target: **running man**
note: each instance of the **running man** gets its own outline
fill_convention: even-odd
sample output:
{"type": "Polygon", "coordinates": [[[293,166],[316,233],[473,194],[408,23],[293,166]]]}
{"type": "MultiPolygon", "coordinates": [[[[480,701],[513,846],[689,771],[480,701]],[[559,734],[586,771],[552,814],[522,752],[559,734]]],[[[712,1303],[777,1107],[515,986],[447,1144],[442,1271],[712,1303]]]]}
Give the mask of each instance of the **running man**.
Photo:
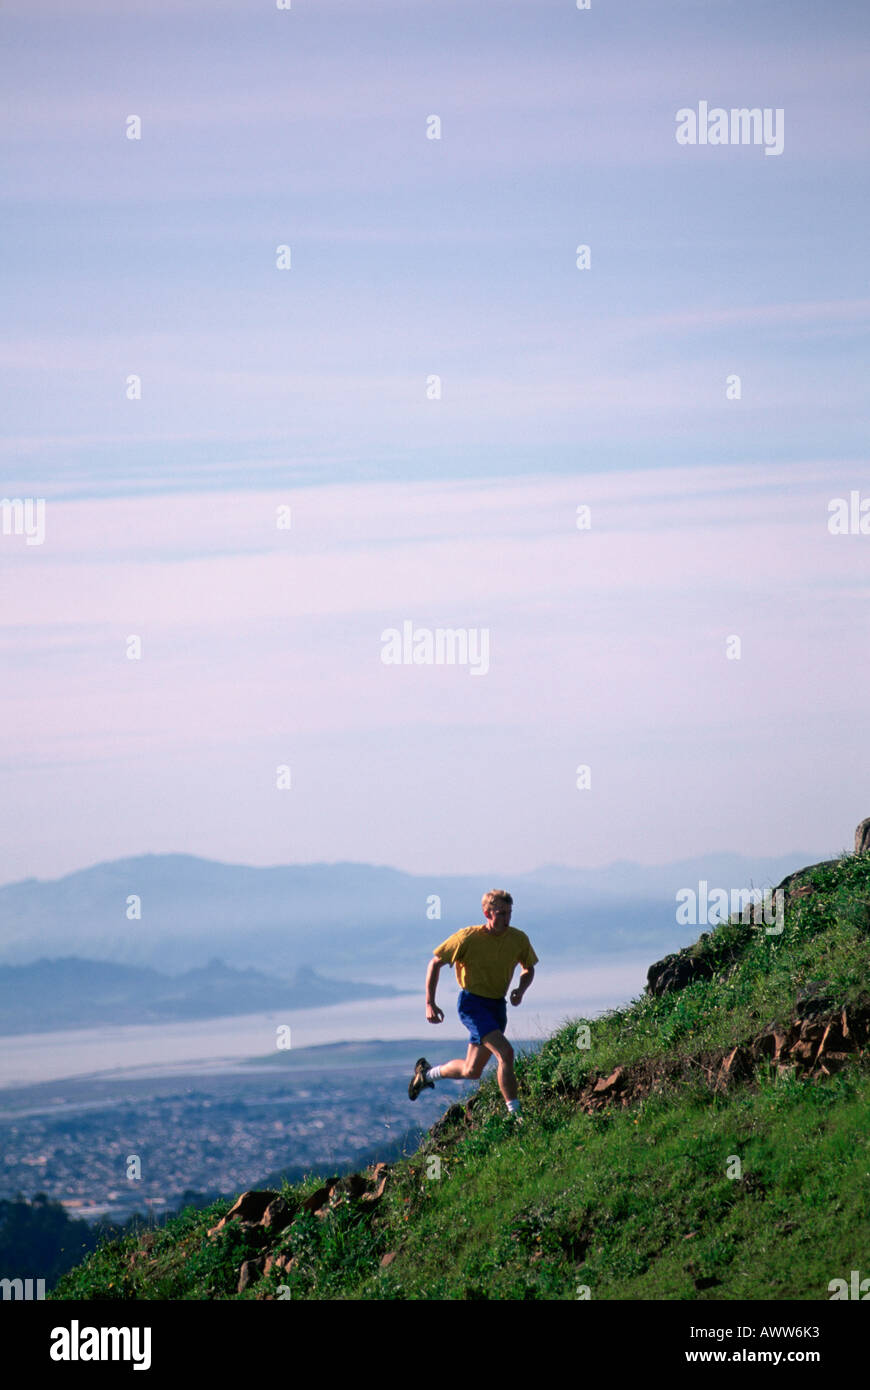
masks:
{"type": "Polygon", "coordinates": [[[518,985],[510,994],[511,1005],[518,1006],[532,982],[538,959],[525,933],[510,926],[513,898],[503,890],[494,890],[483,895],[482,906],[487,923],[458,930],[435,949],[426,977],[426,1019],[432,1024],[443,1022],[444,1014],[434,1001],[440,971],[444,964],[454,965],[460,989],[458,1000],[459,1017],[471,1036],[465,1059],[455,1059],[432,1068],[424,1057],[418,1060],[408,1092],[413,1101],[424,1087],[432,1087],[437,1079],[479,1079],[493,1054],[498,1060],[498,1084],[509,1112],[519,1117],[520,1110],[514,1066],[514,1051],[504,1035],[507,1021],[506,994],[517,964],[523,965],[518,985]]]}

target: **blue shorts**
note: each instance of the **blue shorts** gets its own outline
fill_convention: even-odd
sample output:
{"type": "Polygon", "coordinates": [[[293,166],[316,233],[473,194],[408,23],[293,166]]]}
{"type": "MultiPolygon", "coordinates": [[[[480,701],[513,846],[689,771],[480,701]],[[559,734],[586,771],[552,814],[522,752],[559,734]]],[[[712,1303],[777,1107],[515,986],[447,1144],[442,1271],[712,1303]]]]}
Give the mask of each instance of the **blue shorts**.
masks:
{"type": "Polygon", "coordinates": [[[458,997],[458,1009],[460,1020],[470,1033],[470,1039],[473,1044],[480,1045],[483,1037],[494,1031],[505,1032],[507,1020],[507,1007],[505,998],[490,998],[474,994],[462,989],[458,997]]]}

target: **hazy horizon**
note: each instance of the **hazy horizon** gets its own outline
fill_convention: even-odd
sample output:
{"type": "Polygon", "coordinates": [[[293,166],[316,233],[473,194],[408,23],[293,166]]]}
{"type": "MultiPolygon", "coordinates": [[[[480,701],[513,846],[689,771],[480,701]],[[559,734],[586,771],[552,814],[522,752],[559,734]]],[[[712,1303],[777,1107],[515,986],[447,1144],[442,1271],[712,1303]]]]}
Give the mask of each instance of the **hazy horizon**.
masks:
{"type": "MultiPolygon", "coordinates": [[[[270,861],[261,863],[214,858],[205,854],[192,854],[188,851],[144,850],[137,853],[82,863],[57,873],[36,874],[0,881],[0,889],[31,881],[51,882],[109,864],[150,857],[185,857],[230,868],[339,868],[343,866],[378,869],[425,878],[426,872],[439,877],[446,876],[450,871],[432,869],[425,872],[408,869],[400,865],[351,859],[326,859],[299,861],[270,861]]],[[[564,872],[575,873],[594,873],[627,864],[642,869],[664,869],[694,860],[736,858],[757,860],[787,858],[801,859],[816,854],[822,859],[839,855],[843,849],[839,847],[824,851],[788,851],[783,855],[745,854],[730,849],[660,861],[647,861],[639,857],[620,856],[591,865],[548,863],[537,864],[528,870],[469,871],[455,877],[476,877],[488,883],[499,875],[505,879],[564,872]]],[[[845,836],[842,847],[848,849],[852,837],[845,836]]]]}

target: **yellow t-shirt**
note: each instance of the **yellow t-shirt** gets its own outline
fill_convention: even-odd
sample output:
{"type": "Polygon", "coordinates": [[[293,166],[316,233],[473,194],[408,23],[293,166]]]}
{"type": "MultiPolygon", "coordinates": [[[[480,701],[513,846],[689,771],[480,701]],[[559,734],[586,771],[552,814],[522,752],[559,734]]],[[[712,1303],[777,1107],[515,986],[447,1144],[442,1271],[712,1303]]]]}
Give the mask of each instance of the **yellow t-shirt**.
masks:
{"type": "Polygon", "coordinates": [[[531,967],[539,961],[525,933],[511,926],[498,936],[487,932],[484,925],[476,925],[459,930],[434,949],[434,954],[446,964],[454,965],[459,986],[472,993],[491,998],[504,998],[517,964],[531,967]]]}

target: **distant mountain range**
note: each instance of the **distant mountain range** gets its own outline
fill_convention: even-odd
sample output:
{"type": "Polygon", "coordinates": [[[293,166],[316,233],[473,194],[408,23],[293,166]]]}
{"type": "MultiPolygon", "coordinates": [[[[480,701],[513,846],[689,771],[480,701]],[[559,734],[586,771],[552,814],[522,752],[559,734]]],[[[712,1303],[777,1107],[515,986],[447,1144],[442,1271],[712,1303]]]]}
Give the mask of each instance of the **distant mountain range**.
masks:
{"type": "Polygon", "coordinates": [[[623,860],[599,869],[569,869],[550,865],[527,874],[483,873],[474,876],[412,875],[390,868],[351,863],[256,867],[225,864],[184,854],[151,854],[99,864],[52,880],[27,879],[0,888],[0,964],[25,965],[41,958],[73,955],[170,972],[195,970],[217,953],[234,969],[251,968],[293,978],[300,964],[310,964],[338,977],[398,980],[398,973],[418,970],[435,945],[456,929],[481,921],[480,895],[490,887],[506,887],[514,896],[513,924],[527,931],[541,960],[558,957],[581,961],[589,955],[636,948],[662,951],[691,938],[691,929],[675,926],[675,894],[705,878],[711,887],[765,887],[777,883],[786,873],[833,853],[819,850],[769,858],[719,854],[652,868],[623,860]]]}
{"type": "Polygon", "coordinates": [[[323,978],[309,967],[299,967],[293,980],[282,980],[254,970],[234,970],[215,957],[206,966],[173,977],[151,969],[71,957],[17,966],[0,966],[0,1034],[6,1035],[46,1028],[57,1029],[114,1024],[139,1024],[229,1016],[261,1011],[311,1008],[359,999],[393,996],[402,992],[389,985],[360,984],[323,978]]]}

